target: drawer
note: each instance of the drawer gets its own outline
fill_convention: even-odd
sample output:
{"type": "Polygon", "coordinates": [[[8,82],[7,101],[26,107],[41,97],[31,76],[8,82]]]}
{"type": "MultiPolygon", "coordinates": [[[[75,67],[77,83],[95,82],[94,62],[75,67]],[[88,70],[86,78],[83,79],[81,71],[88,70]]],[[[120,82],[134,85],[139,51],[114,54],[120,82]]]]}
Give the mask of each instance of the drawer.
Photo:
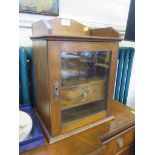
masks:
{"type": "Polygon", "coordinates": [[[77,105],[87,104],[88,103],[97,101],[105,99],[104,98],[104,80],[93,80],[95,81],[90,81],[82,84],[78,84],[69,86],[66,86],[62,87],[62,91],[61,94],[62,94],[61,98],[62,108],[64,109],[68,107],[73,107],[77,105]]]}
{"type": "Polygon", "coordinates": [[[111,138],[103,142],[103,145],[107,146],[106,147],[106,155],[115,155],[115,154],[119,155],[120,152],[124,153],[123,152],[124,150],[133,144],[135,135],[135,128],[133,127],[131,128],[130,128],[126,130],[111,138]]]}
{"type": "Polygon", "coordinates": [[[121,150],[120,152],[112,154],[111,152],[111,154],[107,152],[106,147],[106,145],[103,145],[103,146],[93,152],[89,154],[85,154],[88,155],[132,155],[133,149],[133,145],[131,145],[121,150]]]}

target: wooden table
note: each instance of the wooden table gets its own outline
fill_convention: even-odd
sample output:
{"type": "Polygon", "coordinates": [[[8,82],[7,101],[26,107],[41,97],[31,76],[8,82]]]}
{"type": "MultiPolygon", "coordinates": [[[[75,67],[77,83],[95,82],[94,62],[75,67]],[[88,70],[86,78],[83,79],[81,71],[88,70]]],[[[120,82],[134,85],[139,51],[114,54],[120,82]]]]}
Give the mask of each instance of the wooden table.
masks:
{"type": "Polygon", "coordinates": [[[130,108],[118,102],[114,101],[112,102],[110,109],[111,107],[112,114],[116,117],[113,121],[105,123],[82,132],[78,134],[53,144],[48,144],[46,140],[45,139],[45,144],[44,146],[37,149],[22,153],[22,155],[116,155],[131,155],[132,150],[134,143],[134,134],[135,126],[134,128],[135,120],[135,115],[133,109],[130,108]]]}

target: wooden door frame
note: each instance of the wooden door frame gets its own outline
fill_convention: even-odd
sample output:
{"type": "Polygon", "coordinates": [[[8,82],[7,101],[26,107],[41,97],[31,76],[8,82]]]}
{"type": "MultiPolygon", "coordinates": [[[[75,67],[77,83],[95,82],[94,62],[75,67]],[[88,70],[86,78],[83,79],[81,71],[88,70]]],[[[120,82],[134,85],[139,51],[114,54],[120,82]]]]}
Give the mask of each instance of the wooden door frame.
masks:
{"type": "Polygon", "coordinates": [[[118,48],[118,42],[87,42],[63,41],[48,41],[48,57],[49,75],[49,79],[50,87],[49,85],[50,99],[51,119],[51,135],[54,137],[80,127],[104,118],[109,116],[110,117],[111,116],[111,112],[109,111],[110,103],[112,102],[114,90],[116,71],[117,62],[118,48]],[[111,62],[109,75],[108,86],[107,109],[106,113],[105,111],[89,116],[86,117],[80,120],[78,120],[74,122],[64,126],[62,126],[61,121],[61,99],[57,102],[54,101],[53,90],[54,80],[58,80],[59,82],[60,98],[61,96],[61,72],[60,74],[61,68],[61,64],[60,55],[61,51],[65,52],[66,51],[75,51],[75,50],[79,51],[83,50],[90,51],[111,51],[112,53],[111,58],[111,62]]]}

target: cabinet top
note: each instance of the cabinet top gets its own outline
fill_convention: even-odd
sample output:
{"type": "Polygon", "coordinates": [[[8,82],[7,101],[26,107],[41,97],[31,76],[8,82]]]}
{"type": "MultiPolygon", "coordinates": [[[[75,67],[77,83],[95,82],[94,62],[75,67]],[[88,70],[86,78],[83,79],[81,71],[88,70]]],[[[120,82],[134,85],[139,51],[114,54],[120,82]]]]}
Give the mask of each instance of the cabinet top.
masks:
{"type": "Polygon", "coordinates": [[[54,18],[56,19],[48,20],[42,20],[32,24],[32,35],[31,39],[36,39],[55,40],[65,40],[84,41],[120,41],[121,39],[119,33],[114,29],[110,27],[107,28],[91,29],[84,25],[74,20],[58,18],[54,18]]]}

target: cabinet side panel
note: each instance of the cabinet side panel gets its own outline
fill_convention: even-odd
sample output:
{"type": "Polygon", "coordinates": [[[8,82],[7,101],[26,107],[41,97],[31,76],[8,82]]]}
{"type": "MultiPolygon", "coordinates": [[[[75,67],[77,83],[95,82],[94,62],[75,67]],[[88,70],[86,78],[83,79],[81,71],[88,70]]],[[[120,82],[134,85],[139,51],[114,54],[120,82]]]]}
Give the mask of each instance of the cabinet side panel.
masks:
{"type": "Polygon", "coordinates": [[[49,90],[48,74],[47,49],[47,41],[41,40],[37,41],[33,41],[33,56],[34,70],[35,82],[35,86],[36,104],[37,110],[39,114],[39,115],[50,133],[50,122],[50,107],[49,90]]]}

